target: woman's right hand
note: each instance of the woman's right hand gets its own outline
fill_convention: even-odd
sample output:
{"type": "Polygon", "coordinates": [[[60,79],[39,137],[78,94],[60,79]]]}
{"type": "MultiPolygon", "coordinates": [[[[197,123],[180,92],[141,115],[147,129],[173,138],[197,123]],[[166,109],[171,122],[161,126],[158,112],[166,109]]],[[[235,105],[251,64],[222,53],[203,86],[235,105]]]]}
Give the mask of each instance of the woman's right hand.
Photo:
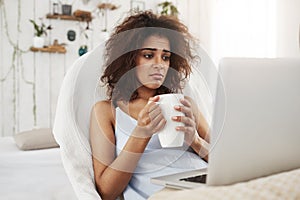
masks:
{"type": "Polygon", "coordinates": [[[155,133],[162,129],[165,125],[166,124],[166,120],[163,115],[161,109],[157,103],[155,103],[159,101],[159,96],[155,96],[150,98],[147,104],[141,111],[138,116],[137,122],[137,126],[136,128],[138,129],[137,134],[139,134],[135,136],[140,137],[148,138],[150,137],[155,133]]]}

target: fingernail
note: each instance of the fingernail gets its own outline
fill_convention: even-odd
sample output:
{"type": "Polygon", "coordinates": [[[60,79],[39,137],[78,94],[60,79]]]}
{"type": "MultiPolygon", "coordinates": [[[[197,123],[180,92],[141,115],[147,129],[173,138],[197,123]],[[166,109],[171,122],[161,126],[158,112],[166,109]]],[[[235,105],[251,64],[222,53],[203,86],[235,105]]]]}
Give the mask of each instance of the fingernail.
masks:
{"type": "Polygon", "coordinates": [[[172,117],[173,120],[177,120],[177,117],[175,116],[172,117]]]}
{"type": "Polygon", "coordinates": [[[174,106],[175,109],[180,109],[180,106],[176,106],[178,105],[174,106]]]}

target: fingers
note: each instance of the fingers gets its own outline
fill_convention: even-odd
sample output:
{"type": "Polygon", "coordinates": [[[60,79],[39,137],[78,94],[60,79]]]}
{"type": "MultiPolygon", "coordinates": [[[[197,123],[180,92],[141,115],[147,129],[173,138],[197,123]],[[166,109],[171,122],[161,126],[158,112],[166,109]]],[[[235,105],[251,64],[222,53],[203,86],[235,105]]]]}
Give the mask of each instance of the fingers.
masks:
{"type": "Polygon", "coordinates": [[[193,112],[191,107],[191,103],[186,99],[182,99],[179,101],[183,104],[174,106],[174,109],[184,114],[184,116],[173,116],[172,119],[173,120],[177,122],[181,122],[185,125],[183,126],[177,126],[175,130],[180,131],[194,135],[196,128],[196,124],[193,112]]]}
{"type": "Polygon", "coordinates": [[[150,102],[158,102],[160,97],[158,96],[153,96],[155,97],[150,97],[148,101],[148,105],[150,102]]]}
{"type": "Polygon", "coordinates": [[[181,122],[185,124],[187,126],[195,127],[193,126],[195,126],[195,122],[193,118],[191,118],[184,116],[173,116],[172,119],[174,121],[181,122]]]}
{"type": "Polygon", "coordinates": [[[187,133],[193,133],[194,135],[195,129],[196,128],[189,126],[178,126],[177,125],[176,130],[179,131],[187,133]]]}
{"type": "Polygon", "coordinates": [[[178,105],[174,106],[174,109],[178,111],[183,113],[185,115],[183,116],[177,116],[171,118],[175,121],[182,122],[187,125],[190,126],[194,126],[195,124],[195,120],[193,112],[191,107],[191,103],[186,99],[182,99],[179,101],[183,104],[182,105],[178,105]]]}
{"type": "Polygon", "coordinates": [[[191,104],[188,100],[184,99],[182,99],[179,101],[183,104],[181,105],[177,105],[173,108],[176,108],[174,109],[181,112],[185,114],[185,116],[192,118],[194,118],[193,113],[191,108],[191,104]]]}
{"type": "Polygon", "coordinates": [[[150,132],[154,133],[161,129],[165,124],[166,122],[166,120],[165,120],[160,107],[159,106],[156,102],[159,101],[159,97],[157,96],[150,98],[147,104],[141,111],[139,114],[138,125],[147,128],[145,129],[149,129],[150,132]]]}
{"type": "Polygon", "coordinates": [[[149,118],[149,114],[153,112],[153,111],[157,109],[158,105],[154,104],[156,103],[152,101],[149,101],[147,105],[142,109],[138,116],[138,124],[142,126],[144,126],[150,123],[151,119],[149,118]]]}
{"type": "Polygon", "coordinates": [[[154,133],[156,132],[165,126],[166,122],[167,122],[162,114],[163,113],[159,113],[158,115],[154,117],[151,121],[151,124],[153,132],[154,133]]]}

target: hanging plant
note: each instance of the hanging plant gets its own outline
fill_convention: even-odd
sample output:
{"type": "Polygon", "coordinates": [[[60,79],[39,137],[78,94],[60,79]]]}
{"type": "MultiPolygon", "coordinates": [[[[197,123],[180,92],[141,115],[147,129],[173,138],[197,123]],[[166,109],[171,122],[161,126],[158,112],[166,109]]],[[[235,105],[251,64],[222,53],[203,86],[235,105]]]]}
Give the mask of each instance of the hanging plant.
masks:
{"type": "MultiPolygon", "coordinates": [[[[20,100],[20,80],[22,80],[25,84],[29,84],[32,88],[32,97],[33,103],[32,108],[33,122],[33,126],[37,125],[36,101],[36,85],[35,78],[32,80],[26,79],[24,73],[25,69],[23,63],[23,54],[28,53],[28,50],[22,50],[18,41],[20,36],[22,32],[20,28],[21,20],[21,0],[16,1],[18,6],[17,17],[18,20],[16,25],[15,25],[18,36],[15,41],[11,37],[8,27],[9,21],[7,17],[7,13],[6,9],[4,5],[4,0],[0,0],[0,12],[2,15],[3,28],[3,32],[7,39],[8,43],[13,50],[11,58],[10,66],[4,76],[0,77],[0,83],[10,81],[10,78],[12,78],[12,102],[11,100],[12,106],[12,125],[7,124],[7,128],[11,128],[11,132],[8,134],[13,135],[19,131],[19,119],[17,102],[21,101],[20,100]]],[[[32,75],[35,77],[35,74],[32,75]]],[[[3,131],[1,134],[3,135],[3,131]]]]}

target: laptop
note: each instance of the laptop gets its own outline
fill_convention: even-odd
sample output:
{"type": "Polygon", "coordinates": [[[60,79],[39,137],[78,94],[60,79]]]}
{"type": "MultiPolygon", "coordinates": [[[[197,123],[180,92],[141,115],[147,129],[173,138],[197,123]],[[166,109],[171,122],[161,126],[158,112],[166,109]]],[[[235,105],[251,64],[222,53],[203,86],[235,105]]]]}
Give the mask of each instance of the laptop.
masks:
{"type": "Polygon", "coordinates": [[[210,128],[211,139],[209,156],[207,169],[203,169],[164,176],[152,178],[150,182],[157,184],[175,188],[191,188],[208,185],[218,186],[227,185],[250,180],[257,178],[298,168],[300,167],[300,58],[223,58],[220,63],[211,129],[210,128]]]}

